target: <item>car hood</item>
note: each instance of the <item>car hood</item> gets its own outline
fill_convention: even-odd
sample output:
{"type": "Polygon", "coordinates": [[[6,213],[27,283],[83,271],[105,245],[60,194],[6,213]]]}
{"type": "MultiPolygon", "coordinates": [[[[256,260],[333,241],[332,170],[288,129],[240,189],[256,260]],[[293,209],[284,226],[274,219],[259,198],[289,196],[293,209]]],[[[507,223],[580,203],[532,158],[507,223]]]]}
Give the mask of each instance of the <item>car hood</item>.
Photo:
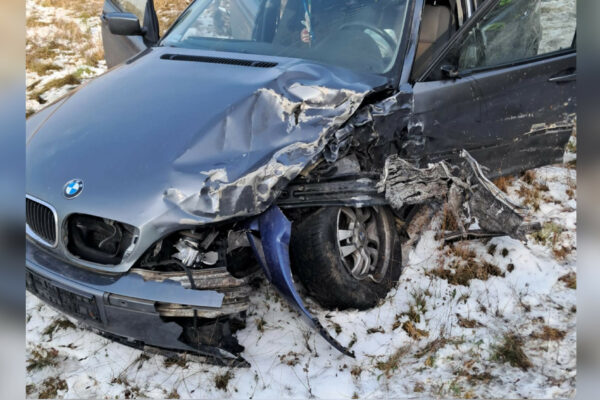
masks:
{"type": "MultiPolygon", "coordinates": [[[[102,216],[131,224],[138,227],[151,224],[160,232],[175,224],[193,225],[258,214],[266,209],[285,185],[322,151],[337,129],[354,113],[369,90],[386,83],[383,77],[356,74],[352,72],[297,60],[267,57],[275,66],[267,67],[221,64],[223,60],[197,57],[226,57],[222,54],[170,48],[154,48],[95,79],[27,120],[27,193],[53,205],[61,218],[72,212],[102,216]],[[82,179],[85,188],[80,195],[70,200],[63,195],[63,187],[70,179],[82,179]],[[174,60],[173,53],[185,56],[186,61],[174,60]]],[[[247,59],[247,55],[228,55],[233,59],[247,59]]]]}

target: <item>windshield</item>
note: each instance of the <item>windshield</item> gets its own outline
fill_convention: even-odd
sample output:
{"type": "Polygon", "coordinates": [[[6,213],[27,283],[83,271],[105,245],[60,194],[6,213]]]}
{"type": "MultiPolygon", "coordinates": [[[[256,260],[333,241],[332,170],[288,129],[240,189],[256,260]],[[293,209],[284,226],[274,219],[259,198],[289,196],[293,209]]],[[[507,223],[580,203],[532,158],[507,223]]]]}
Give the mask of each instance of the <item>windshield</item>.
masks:
{"type": "Polygon", "coordinates": [[[308,59],[360,71],[381,74],[388,72],[394,64],[402,39],[408,0],[196,0],[162,41],[162,45],[167,46],[289,57],[308,59]]]}

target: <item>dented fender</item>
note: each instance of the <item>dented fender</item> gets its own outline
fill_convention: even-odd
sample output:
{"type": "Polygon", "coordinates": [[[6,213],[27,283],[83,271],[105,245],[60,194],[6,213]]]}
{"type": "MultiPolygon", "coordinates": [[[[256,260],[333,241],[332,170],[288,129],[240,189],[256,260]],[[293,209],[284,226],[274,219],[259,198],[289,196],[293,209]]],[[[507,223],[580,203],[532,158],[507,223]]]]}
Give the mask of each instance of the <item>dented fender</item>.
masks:
{"type": "Polygon", "coordinates": [[[295,288],[292,276],[289,252],[289,246],[292,224],[277,206],[273,206],[251,221],[247,235],[256,256],[268,279],[291,306],[299,312],[305,322],[319,333],[326,341],[343,354],[354,358],[354,353],[334,339],[326,330],[316,317],[307,310],[295,288]],[[260,238],[256,234],[260,234],[260,238]]]}

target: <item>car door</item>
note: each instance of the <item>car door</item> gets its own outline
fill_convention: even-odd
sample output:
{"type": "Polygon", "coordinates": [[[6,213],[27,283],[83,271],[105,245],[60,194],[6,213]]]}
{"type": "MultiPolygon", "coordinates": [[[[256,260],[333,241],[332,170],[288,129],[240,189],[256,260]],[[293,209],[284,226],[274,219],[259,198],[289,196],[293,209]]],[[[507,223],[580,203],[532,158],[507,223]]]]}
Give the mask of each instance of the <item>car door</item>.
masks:
{"type": "Polygon", "coordinates": [[[461,148],[467,149],[479,162],[489,168],[490,177],[515,173],[527,169],[560,161],[566,144],[574,126],[576,65],[575,42],[576,21],[575,12],[575,0],[566,0],[558,10],[555,3],[544,0],[488,0],[434,58],[431,64],[414,85],[414,110],[416,116],[424,125],[426,158],[431,161],[454,157],[461,148]]]}
{"type": "Polygon", "coordinates": [[[102,22],[101,26],[103,43],[107,65],[110,68],[132,57],[158,41],[158,21],[154,7],[153,0],[105,0],[101,18],[102,22]],[[110,32],[106,15],[115,12],[127,12],[132,13],[137,16],[140,23],[146,30],[145,36],[128,36],[116,35],[110,32]]]}

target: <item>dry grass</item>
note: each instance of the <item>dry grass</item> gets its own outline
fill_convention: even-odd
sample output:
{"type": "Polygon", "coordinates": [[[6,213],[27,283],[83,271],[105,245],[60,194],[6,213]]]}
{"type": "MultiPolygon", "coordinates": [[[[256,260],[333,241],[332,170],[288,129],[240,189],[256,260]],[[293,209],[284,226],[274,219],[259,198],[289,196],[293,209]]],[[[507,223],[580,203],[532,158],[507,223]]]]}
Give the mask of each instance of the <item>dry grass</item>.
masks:
{"type": "Polygon", "coordinates": [[[530,185],[531,185],[535,182],[536,178],[536,174],[535,171],[531,170],[528,170],[523,173],[521,177],[521,180],[530,185]]]}
{"type": "Polygon", "coordinates": [[[470,246],[468,242],[458,242],[453,244],[451,248],[451,254],[460,259],[465,260],[473,260],[476,256],[476,252],[470,246]]]}
{"type": "Polygon", "coordinates": [[[300,361],[300,354],[296,352],[291,351],[286,354],[280,355],[279,358],[281,363],[289,366],[293,366],[297,365],[300,361]]]}
{"type": "Polygon", "coordinates": [[[37,15],[28,15],[26,19],[26,26],[29,28],[44,27],[49,25],[49,23],[44,21],[40,21],[37,15]]]}
{"type": "Polygon", "coordinates": [[[522,349],[523,343],[523,339],[515,333],[506,333],[503,338],[502,343],[494,348],[494,352],[492,356],[492,360],[510,364],[511,366],[519,368],[525,371],[532,367],[533,365],[522,349]]]}
{"type": "Polygon", "coordinates": [[[539,189],[534,186],[520,185],[519,190],[518,188],[517,193],[522,199],[523,204],[530,207],[535,211],[538,211],[540,208],[540,203],[542,199],[541,193],[539,189]]]}
{"type": "Polygon", "coordinates": [[[381,371],[382,371],[385,376],[389,378],[393,375],[394,371],[398,368],[400,360],[406,355],[407,355],[411,347],[407,345],[399,348],[393,353],[384,361],[380,361],[376,363],[375,367],[381,371]]]}
{"type": "Polygon", "coordinates": [[[416,328],[412,322],[413,321],[407,321],[402,324],[402,329],[407,333],[409,337],[415,340],[419,340],[424,337],[428,337],[429,333],[426,331],[416,328]]]}
{"type": "Polygon", "coordinates": [[[463,317],[459,314],[456,314],[456,315],[458,319],[458,325],[463,328],[470,328],[468,329],[483,327],[484,325],[475,320],[468,319],[463,317]]]}
{"type": "Polygon", "coordinates": [[[552,252],[555,258],[559,260],[564,260],[568,255],[572,253],[573,250],[574,249],[568,246],[564,246],[560,245],[561,246],[557,246],[553,247],[552,252]]]}
{"type": "Polygon", "coordinates": [[[506,193],[508,193],[508,187],[513,183],[515,178],[512,176],[504,176],[496,179],[493,182],[500,190],[506,193]]]}
{"type": "Polygon", "coordinates": [[[441,232],[448,231],[456,231],[459,229],[459,225],[454,215],[447,204],[445,204],[443,208],[443,218],[441,228],[441,232]]]}
{"type": "Polygon", "coordinates": [[[37,59],[33,59],[29,61],[29,66],[28,70],[35,73],[39,76],[44,76],[54,71],[58,71],[62,70],[62,67],[58,65],[51,62],[44,62],[37,59]]]}
{"type": "Polygon", "coordinates": [[[47,349],[42,347],[38,345],[33,349],[31,351],[30,356],[27,361],[26,371],[30,372],[36,370],[42,369],[46,367],[54,367],[58,365],[58,350],[51,348],[47,349]]]}
{"type": "Polygon", "coordinates": [[[227,391],[228,386],[229,382],[233,377],[233,373],[229,370],[222,374],[218,374],[215,376],[215,380],[214,380],[216,388],[220,390],[227,391]]]}
{"type": "Polygon", "coordinates": [[[549,192],[549,188],[547,184],[537,178],[535,171],[529,170],[524,173],[521,177],[522,182],[518,188],[517,193],[522,199],[523,204],[530,207],[535,211],[540,210],[540,204],[543,199],[543,193],[549,192]]]}
{"type": "Polygon", "coordinates": [[[559,278],[559,281],[565,283],[566,287],[570,289],[574,289],[574,291],[577,287],[577,280],[576,273],[574,272],[568,272],[570,273],[564,275],[559,278]]]}
{"type": "Polygon", "coordinates": [[[38,397],[38,398],[43,399],[52,399],[57,398],[58,390],[67,390],[68,388],[66,381],[56,377],[49,377],[42,382],[38,397]]]}
{"type": "Polygon", "coordinates": [[[448,281],[448,283],[455,285],[469,286],[471,279],[487,280],[493,276],[497,276],[504,277],[505,275],[498,266],[488,262],[471,259],[467,261],[460,261],[456,262],[448,269],[441,267],[428,272],[428,274],[448,281]]]}
{"type": "Polygon", "coordinates": [[[547,341],[558,341],[562,340],[566,336],[566,332],[546,325],[543,326],[541,331],[533,333],[529,336],[535,339],[539,339],[547,341]]]}
{"type": "Polygon", "coordinates": [[[38,64],[43,60],[52,60],[57,56],[59,52],[64,52],[69,50],[66,46],[53,39],[49,39],[51,40],[45,41],[43,45],[39,45],[31,40],[27,40],[26,47],[26,69],[31,70],[37,62],[38,64]]]}
{"type": "Polygon", "coordinates": [[[564,260],[573,250],[573,248],[569,246],[565,246],[559,242],[559,240],[564,229],[563,227],[553,222],[548,222],[542,226],[542,229],[533,233],[532,238],[538,243],[550,247],[555,258],[559,260],[564,260]]]}
{"type": "Polygon", "coordinates": [[[158,19],[159,19],[160,33],[161,37],[172,24],[179,15],[191,2],[191,0],[155,0],[154,3],[158,19]]]}
{"type": "Polygon", "coordinates": [[[92,47],[86,50],[83,55],[84,60],[86,64],[94,67],[98,66],[100,62],[104,60],[105,55],[103,47],[99,46],[95,47],[92,47]]]}
{"type": "Polygon", "coordinates": [[[442,265],[435,269],[427,272],[427,275],[436,277],[447,280],[451,284],[456,285],[469,286],[470,281],[473,279],[487,280],[492,276],[499,276],[504,277],[504,274],[497,265],[484,261],[478,260],[476,252],[469,246],[468,242],[457,242],[446,251],[447,256],[455,258],[447,269],[442,265]]]}
{"type": "Polygon", "coordinates": [[[439,337],[430,342],[422,349],[415,354],[416,359],[417,358],[421,358],[426,355],[430,353],[434,354],[440,349],[447,345],[449,342],[449,340],[443,337],[439,337]]]}
{"type": "Polygon", "coordinates": [[[43,86],[39,89],[31,94],[31,98],[37,98],[42,105],[45,101],[40,96],[52,89],[59,88],[69,85],[77,85],[81,84],[81,81],[77,74],[69,74],[60,78],[54,79],[48,82],[43,86]]]}
{"type": "Polygon", "coordinates": [[[84,18],[99,17],[101,14],[104,1],[102,0],[87,0],[83,1],[71,0],[43,0],[39,3],[44,7],[60,8],[72,11],[79,17],[84,18]]]}
{"type": "Polygon", "coordinates": [[[42,332],[43,335],[49,336],[49,339],[52,340],[54,333],[60,330],[75,329],[76,327],[71,321],[62,318],[58,318],[48,325],[42,332]]]}

